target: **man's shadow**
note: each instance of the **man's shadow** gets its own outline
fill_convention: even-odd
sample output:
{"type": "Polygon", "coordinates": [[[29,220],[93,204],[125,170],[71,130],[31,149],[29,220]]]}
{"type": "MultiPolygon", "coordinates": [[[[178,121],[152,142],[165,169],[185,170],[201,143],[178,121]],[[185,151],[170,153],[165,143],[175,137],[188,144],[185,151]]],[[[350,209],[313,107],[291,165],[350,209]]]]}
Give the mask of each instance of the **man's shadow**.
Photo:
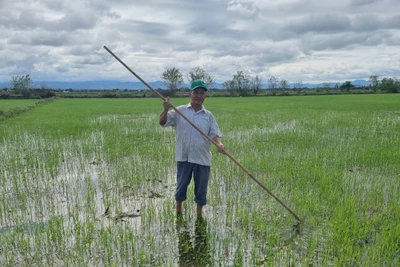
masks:
{"type": "Polygon", "coordinates": [[[195,223],[195,227],[194,236],[191,236],[190,229],[188,229],[187,224],[180,213],[177,217],[176,222],[178,238],[179,258],[179,266],[211,266],[211,262],[209,248],[207,232],[207,223],[202,216],[198,216],[195,223]]]}

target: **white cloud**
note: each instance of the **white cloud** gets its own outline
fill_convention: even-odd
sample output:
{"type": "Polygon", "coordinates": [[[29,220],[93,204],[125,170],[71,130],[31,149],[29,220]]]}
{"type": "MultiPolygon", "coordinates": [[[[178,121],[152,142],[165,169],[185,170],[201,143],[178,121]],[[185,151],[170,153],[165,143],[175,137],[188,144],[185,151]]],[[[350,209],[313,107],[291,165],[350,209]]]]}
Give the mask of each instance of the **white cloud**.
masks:
{"type": "Polygon", "coordinates": [[[340,81],[367,78],[371,75],[388,76],[398,76],[400,72],[399,60],[400,54],[400,2],[396,0],[340,0],[332,2],[313,0],[217,0],[192,1],[174,0],[139,1],[121,0],[68,0],[28,0],[24,1],[0,1],[0,30],[2,34],[0,41],[0,81],[9,81],[12,75],[31,74],[32,80],[85,80],[106,79],[135,80],[133,76],[103,49],[103,44],[108,47],[146,81],[156,81],[167,68],[178,67],[185,76],[191,67],[201,66],[220,82],[228,80],[238,71],[242,70],[252,75],[258,75],[266,80],[272,75],[293,82],[299,81],[308,82],[340,81]]]}

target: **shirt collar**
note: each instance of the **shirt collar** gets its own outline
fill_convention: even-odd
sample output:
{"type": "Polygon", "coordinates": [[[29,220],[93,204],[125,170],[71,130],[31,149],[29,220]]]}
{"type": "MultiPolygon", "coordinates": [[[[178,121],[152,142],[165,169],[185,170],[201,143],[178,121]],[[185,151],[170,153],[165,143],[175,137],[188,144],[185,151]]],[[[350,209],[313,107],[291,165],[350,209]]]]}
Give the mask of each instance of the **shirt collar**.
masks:
{"type": "MultiPolygon", "coordinates": [[[[206,112],[206,108],[205,110],[204,105],[202,105],[202,108],[198,111],[196,112],[202,112],[200,111],[206,112]]],[[[187,106],[187,108],[189,108],[193,109],[192,105],[190,104],[192,103],[188,103],[187,106]]]]}

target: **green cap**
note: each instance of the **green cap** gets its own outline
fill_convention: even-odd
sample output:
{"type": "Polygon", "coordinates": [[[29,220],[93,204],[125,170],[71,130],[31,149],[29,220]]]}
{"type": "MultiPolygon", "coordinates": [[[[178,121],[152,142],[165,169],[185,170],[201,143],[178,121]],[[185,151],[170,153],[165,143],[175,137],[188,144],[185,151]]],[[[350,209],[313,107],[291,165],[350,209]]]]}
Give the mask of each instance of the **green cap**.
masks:
{"type": "Polygon", "coordinates": [[[195,80],[191,83],[191,87],[190,90],[192,91],[198,88],[202,88],[206,90],[207,90],[206,84],[201,80],[195,80]]]}

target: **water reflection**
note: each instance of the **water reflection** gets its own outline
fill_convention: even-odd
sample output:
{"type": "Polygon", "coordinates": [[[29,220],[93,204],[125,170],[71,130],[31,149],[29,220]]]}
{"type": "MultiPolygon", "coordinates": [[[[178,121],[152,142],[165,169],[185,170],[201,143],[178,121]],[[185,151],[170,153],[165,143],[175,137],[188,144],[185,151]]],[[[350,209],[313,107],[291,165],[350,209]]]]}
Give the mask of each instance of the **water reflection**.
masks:
{"type": "Polygon", "coordinates": [[[207,231],[207,223],[205,219],[201,216],[197,217],[195,224],[194,236],[191,235],[190,229],[185,221],[182,216],[178,214],[176,222],[178,236],[179,260],[179,266],[207,266],[211,265],[208,240],[207,231]]]}

